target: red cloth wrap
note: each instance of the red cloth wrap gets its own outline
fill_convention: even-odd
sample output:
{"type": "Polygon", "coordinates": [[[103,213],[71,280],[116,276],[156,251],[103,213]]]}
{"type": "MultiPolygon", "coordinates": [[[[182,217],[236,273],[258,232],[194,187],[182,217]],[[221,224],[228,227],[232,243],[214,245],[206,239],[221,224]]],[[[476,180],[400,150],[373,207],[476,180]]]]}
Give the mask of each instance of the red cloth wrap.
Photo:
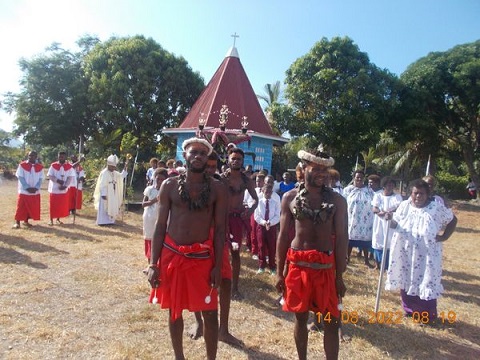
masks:
{"type": "Polygon", "coordinates": [[[70,201],[69,192],[62,194],[58,194],[50,193],[50,217],[51,219],[55,218],[59,218],[68,217],[70,212],[69,209],[70,201]]]}
{"type": "Polygon", "coordinates": [[[82,191],[77,189],[76,187],[70,187],[68,191],[69,197],[69,209],[72,210],[77,209],[81,209],[82,207],[82,191]]]}
{"type": "Polygon", "coordinates": [[[229,213],[228,222],[229,228],[229,232],[233,237],[230,242],[235,242],[239,244],[239,250],[240,250],[245,229],[248,230],[249,226],[247,226],[247,220],[249,223],[250,219],[244,220],[241,216],[242,212],[237,211],[233,211],[229,213]]]}
{"type": "Polygon", "coordinates": [[[192,312],[217,310],[218,303],[217,290],[211,287],[211,272],[214,265],[213,250],[213,239],[208,239],[202,243],[195,243],[191,245],[177,245],[170,236],[166,233],[164,242],[182,254],[189,254],[202,253],[208,249],[210,256],[205,259],[188,258],[183,255],[174,252],[163,246],[160,262],[160,284],[158,288],[152,288],[149,300],[151,303],[156,294],[159,304],[162,309],[170,309],[171,319],[172,322],[182,317],[182,311],[186,309],[192,312]],[[209,294],[212,300],[208,304],[204,301],[209,294]]]}
{"type": "Polygon", "coordinates": [[[18,194],[17,202],[17,206],[15,216],[15,221],[26,221],[29,219],[40,220],[40,194],[30,195],[18,194]]]}
{"type": "Polygon", "coordinates": [[[322,252],[315,250],[295,250],[291,248],[287,251],[288,273],[285,280],[286,289],[284,296],[285,302],[283,306],[283,311],[298,312],[305,312],[310,311],[324,313],[329,312],[334,317],[338,318],[340,315],[338,308],[338,299],[335,282],[335,257],[333,253],[330,256],[322,252]],[[333,264],[330,269],[314,269],[295,265],[290,262],[299,262],[300,261],[311,263],[333,264]]]}

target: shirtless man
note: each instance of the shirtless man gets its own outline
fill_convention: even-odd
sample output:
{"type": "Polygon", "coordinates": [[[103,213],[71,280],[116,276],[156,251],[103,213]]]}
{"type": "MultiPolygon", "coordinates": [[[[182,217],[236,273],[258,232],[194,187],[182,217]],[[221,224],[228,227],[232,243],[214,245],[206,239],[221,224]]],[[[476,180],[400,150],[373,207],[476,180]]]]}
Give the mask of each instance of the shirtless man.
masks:
{"type": "Polygon", "coordinates": [[[240,300],[244,297],[240,293],[238,287],[240,268],[240,251],[242,243],[243,232],[247,228],[247,224],[250,220],[250,218],[258,204],[258,198],[253,180],[241,172],[244,159],[244,152],[240,148],[232,147],[228,153],[228,157],[229,169],[221,175],[228,188],[228,212],[229,232],[233,237],[231,240],[232,244],[231,248],[232,266],[232,292],[231,297],[235,300],[240,300]],[[253,199],[251,207],[245,208],[243,203],[244,195],[246,188],[253,199]]]}
{"type": "Polygon", "coordinates": [[[302,161],[305,179],[305,183],[285,194],[282,200],[280,230],[277,242],[277,288],[284,296],[283,310],[295,312],[294,336],[299,359],[307,359],[308,332],[307,325],[309,310],[315,312],[316,316],[322,316],[325,324],[324,347],[327,359],[338,359],[339,343],[338,329],[340,318],[339,301],[346,291],[342,275],[346,268],[348,242],[347,213],[347,204],[342,196],[328,188],[329,167],[333,166],[335,160],[320,150],[310,153],[302,150],[297,154],[302,161]],[[291,244],[288,237],[288,231],[293,222],[295,226],[295,236],[291,244]],[[335,242],[332,235],[336,236],[335,242]]]}
{"type": "Polygon", "coordinates": [[[203,331],[206,347],[207,359],[215,359],[218,345],[217,290],[221,280],[220,274],[225,236],[227,201],[227,195],[225,187],[221,182],[206,175],[205,170],[208,155],[213,151],[209,142],[203,139],[192,138],[184,141],[182,146],[187,169],[185,174],[165,180],[162,184],[159,195],[159,213],[152,242],[151,261],[148,272],[148,278],[152,287],[151,302],[160,304],[162,308],[168,308],[170,312],[169,329],[176,360],[184,359],[183,344],[182,340],[184,325],[182,315],[182,309],[202,312],[204,327],[203,331]],[[210,227],[214,222],[214,228],[210,227]]]}
{"type": "MultiPolygon", "coordinates": [[[[231,299],[232,270],[229,259],[229,248],[224,245],[221,273],[221,281],[219,290],[220,312],[219,333],[218,340],[234,346],[242,346],[243,342],[232,335],[229,331],[229,315],[231,299]]],[[[196,321],[187,332],[190,337],[195,340],[203,336],[203,321],[200,312],[195,312],[195,317],[196,321]]],[[[218,154],[214,151],[208,156],[207,165],[205,171],[206,174],[216,179],[220,179],[220,175],[217,174],[218,154]]]]}

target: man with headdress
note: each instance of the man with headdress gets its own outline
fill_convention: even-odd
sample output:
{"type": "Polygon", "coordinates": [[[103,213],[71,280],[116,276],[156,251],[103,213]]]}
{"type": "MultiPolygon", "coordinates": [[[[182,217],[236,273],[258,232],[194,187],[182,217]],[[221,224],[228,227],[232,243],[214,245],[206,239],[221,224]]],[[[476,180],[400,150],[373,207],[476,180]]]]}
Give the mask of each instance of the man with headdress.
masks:
{"type": "Polygon", "coordinates": [[[221,272],[226,223],[227,195],[225,186],[219,181],[205,173],[208,157],[213,150],[211,144],[206,139],[192,138],[184,141],[182,145],[186,166],[186,172],[177,176],[169,178],[162,183],[159,195],[159,212],[152,242],[151,260],[148,272],[148,278],[152,288],[150,299],[152,303],[159,303],[161,308],[170,310],[169,330],[176,359],[184,359],[182,338],[184,325],[182,314],[184,309],[194,312],[202,311],[203,320],[203,334],[206,346],[207,358],[213,360],[216,356],[219,330],[217,312],[218,305],[217,290],[221,281],[221,272]]]}
{"type": "MultiPolygon", "coordinates": [[[[239,347],[243,345],[243,342],[231,334],[229,330],[229,317],[231,301],[232,274],[232,270],[229,258],[229,240],[224,244],[221,274],[221,281],[219,289],[219,306],[220,310],[219,321],[219,333],[218,340],[239,347]]],[[[205,173],[217,180],[221,180],[221,176],[217,173],[219,157],[214,149],[208,157],[205,173]]],[[[195,312],[195,322],[187,332],[190,337],[195,340],[203,336],[203,321],[200,312],[195,312]]]]}
{"type": "Polygon", "coordinates": [[[323,317],[325,325],[324,338],[324,347],[327,359],[334,359],[338,357],[339,343],[340,299],[346,291],[342,275],[346,268],[348,240],[347,217],[347,204],[343,197],[329,188],[329,168],[334,165],[334,160],[320,148],[314,152],[299,151],[298,156],[302,162],[304,172],[305,182],[283,196],[281,208],[280,232],[277,241],[277,288],[284,296],[283,310],[296,313],[294,336],[299,359],[306,359],[308,338],[307,322],[311,310],[318,317],[323,317]],[[293,223],[295,227],[295,236],[291,244],[288,234],[293,223]]]}
{"type": "Polygon", "coordinates": [[[56,224],[63,224],[60,218],[68,217],[70,212],[68,207],[70,206],[68,189],[71,183],[73,183],[75,175],[72,165],[66,161],[66,152],[59,152],[57,161],[52,163],[48,171],[47,175],[49,179],[48,190],[50,194],[50,221],[49,225],[53,227],[53,219],[56,218],[56,224]]]}
{"type": "Polygon", "coordinates": [[[29,219],[40,220],[40,187],[44,177],[42,164],[37,162],[37,153],[34,151],[30,151],[28,155],[28,160],[21,162],[18,167],[16,172],[16,176],[18,180],[18,190],[17,207],[15,215],[15,223],[12,228],[20,228],[20,221],[22,221],[25,226],[29,227],[33,226],[28,221],[29,219]]]}
{"type": "Polygon", "coordinates": [[[127,171],[128,159],[126,160],[124,168],[121,173],[116,170],[118,162],[118,157],[115,155],[110,155],[107,159],[107,167],[102,170],[97,180],[94,195],[94,205],[97,212],[97,225],[110,225],[115,223],[117,217],[121,212],[121,207],[123,203],[124,180],[128,174],[127,171]]]}

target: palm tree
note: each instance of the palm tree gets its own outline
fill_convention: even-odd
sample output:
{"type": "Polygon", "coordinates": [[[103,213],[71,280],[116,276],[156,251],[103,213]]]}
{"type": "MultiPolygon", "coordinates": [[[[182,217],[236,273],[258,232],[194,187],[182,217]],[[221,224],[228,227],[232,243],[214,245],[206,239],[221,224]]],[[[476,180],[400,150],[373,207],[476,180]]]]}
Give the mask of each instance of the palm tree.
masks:
{"type": "Polygon", "coordinates": [[[266,84],[264,87],[265,94],[261,95],[257,94],[257,99],[262,100],[266,103],[266,107],[264,108],[267,112],[267,110],[272,104],[276,102],[280,102],[281,94],[281,86],[280,81],[276,81],[276,83],[272,85],[273,84],[266,84]]]}
{"type": "Polygon", "coordinates": [[[383,132],[376,148],[376,158],[372,160],[372,163],[385,170],[391,174],[407,180],[421,176],[425,165],[426,165],[426,151],[424,151],[425,146],[426,145],[419,141],[412,141],[408,142],[403,145],[399,144],[388,132],[383,132]]]}
{"type": "Polygon", "coordinates": [[[281,133],[276,125],[276,122],[272,115],[271,108],[274,104],[280,103],[281,99],[281,85],[280,81],[276,81],[275,84],[267,84],[264,86],[265,94],[261,95],[258,94],[256,95],[259,100],[263,100],[266,104],[264,108],[265,113],[268,121],[274,132],[280,135],[281,133]]]}

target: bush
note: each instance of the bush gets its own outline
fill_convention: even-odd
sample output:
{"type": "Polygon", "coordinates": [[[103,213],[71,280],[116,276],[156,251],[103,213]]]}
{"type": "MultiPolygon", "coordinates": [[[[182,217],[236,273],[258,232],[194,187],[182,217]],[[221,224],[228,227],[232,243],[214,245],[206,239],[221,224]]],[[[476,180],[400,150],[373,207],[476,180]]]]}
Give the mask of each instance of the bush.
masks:
{"type": "Polygon", "coordinates": [[[468,176],[456,176],[444,171],[439,171],[435,176],[437,180],[437,192],[446,196],[451,199],[469,199],[468,191],[466,189],[468,182],[468,176]]]}

